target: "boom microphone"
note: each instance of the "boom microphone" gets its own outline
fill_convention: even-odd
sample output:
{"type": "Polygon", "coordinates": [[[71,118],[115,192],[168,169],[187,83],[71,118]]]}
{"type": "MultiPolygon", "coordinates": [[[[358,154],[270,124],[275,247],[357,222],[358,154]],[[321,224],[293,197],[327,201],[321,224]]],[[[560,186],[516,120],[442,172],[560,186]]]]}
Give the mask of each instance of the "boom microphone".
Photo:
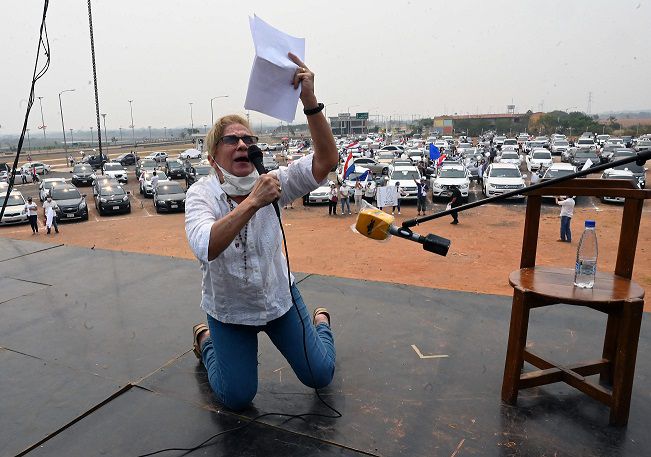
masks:
{"type": "MultiPolygon", "coordinates": [[[[267,174],[267,171],[263,163],[263,154],[260,148],[257,145],[253,144],[248,147],[247,152],[248,158],[254,166],[260,175],[267,174]]],[[[280,219],[280,211],[277,200],[272,202],[272,204],[279,219],[280,219]]]]}
{"type": "Polygon", "coordinates": [[[376,208],[367,207],[362,209],[358,215],[355,228],[361,234],[369,238],[377,240],[386,240],[390,234],[402,238],[422,244],[424,250],[438,254],[443,256],[447,255],[450,245],[450,240],[444,238],[433,234],[423,236],[413,232],[409,228],[403,227],[396,227],[393,223],[396,218],[376,208]]]}

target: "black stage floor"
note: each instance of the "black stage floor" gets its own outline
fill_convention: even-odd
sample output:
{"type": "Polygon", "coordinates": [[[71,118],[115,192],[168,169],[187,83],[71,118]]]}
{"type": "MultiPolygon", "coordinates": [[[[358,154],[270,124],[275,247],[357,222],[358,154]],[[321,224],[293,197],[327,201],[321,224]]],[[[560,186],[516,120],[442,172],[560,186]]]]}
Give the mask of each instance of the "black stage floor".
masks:
{"type": "MultiPolygon", "coordinates": [[[[251,408],[238,415],[224,410],[212,397],[204,370],[191,352],[191,325],[204,317],[198,307],[200,276],[197,262],[172,258],[24,242],[1,239],[0,248],[0,455],[91,456],[95,455],[134,456],[168,447],[185,448],[194,446],[216,433],[243,425],[247,419],[266,412],[330,414],[311,390],[301,385],[265,335],[260,337],[259,392],[251,408]]],[[[651,456],[650,321],[644,318],[629,425],[626,429],[608,426],[608,408],[567,386],[559,384],[522,391],[517,408],[500,404],[500,391],[510,312],[510,298],[311,275],[297,275],[307,306],[325,305],[331,309],[337,349],[337,369],[333,383],[321,395],[344,415],[341,419],[268,417],[245,428],[214,439],[214,444],[191,455],[271,456],[354,455],[405,456],[651,456]]],[[[588,310],[559,306],[533,311],[529,341],[538,352],[558,361],[572,362],[599,357],[604,318],[588,310]]]]}

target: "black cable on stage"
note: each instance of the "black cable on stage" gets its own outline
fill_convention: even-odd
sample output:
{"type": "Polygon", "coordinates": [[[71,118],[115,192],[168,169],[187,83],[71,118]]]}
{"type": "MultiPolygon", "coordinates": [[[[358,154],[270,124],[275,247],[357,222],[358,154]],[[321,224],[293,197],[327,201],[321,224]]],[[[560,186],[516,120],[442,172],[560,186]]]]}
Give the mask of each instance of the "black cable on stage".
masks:
{"type": "MultiPolygon", "coordinates": [[[[168,448],[137,456],[140,457],[147,457],[159,454],[164,452],[179,451],[185,451],[181,456],[187,455],[202,448],[210,446],[215,443],[209,443],[214,439],[227,433],[243,430],[264,417],[272,416],[287,417],[287,422],[294,419],[302,419],[305,417],[316,417],[336,419],[342,417],[342,414],[335,408],[327,403],[321,396],[315,387],[315,392],[320,402],[335,414],[330,415],[317,413],[290,414],[273,412],[262,414],[251,419],[240,426],[225,430],[213,435],[195,447],[189,448],[168,448]]],[[[302,325],[304,353],[310,374],[314,382],[314,377],[309,360],[306,344],[306,328],[297,306],[295,298],[291,291],[291,272],[288,251],[287,242],[280,214],[277,214],[282,235],[285,252],[286,261],[288,276],[288,283],[290,295],[292,299],[293,307],[296,311],[299,319],[302,325]]]]}
{"type": "Polygon", "coordinates": [[[9,196],[13,188],[17,169],[27,127],[29,116],[34,100],[34,90],[36,82],[46,73],[49,68],[50,62],[50,47],[47,34],[46,21],[46,16],[49,4],[49,0],[44,0],[44,4],[38,42],[37,53],[33,73],[24,122],[18,144],[16,154],[11,171],[11,175],[3,204],[0,210],[0,220],[2,220],[8,202],[9,196]],[[41,55],[41,47],[43,50],[46,60],[41,69],[39,71],[39,59],[41,55]]]}

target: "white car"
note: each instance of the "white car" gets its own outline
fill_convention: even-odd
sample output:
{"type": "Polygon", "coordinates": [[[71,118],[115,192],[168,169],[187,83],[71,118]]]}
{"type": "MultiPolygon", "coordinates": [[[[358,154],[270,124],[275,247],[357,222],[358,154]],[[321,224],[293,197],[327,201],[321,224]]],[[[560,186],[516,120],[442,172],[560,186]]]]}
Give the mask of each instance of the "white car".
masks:
{"type": "Polygon", "coordinates": [[[385,151],[379,150],[381,151],[376,152],[375,157],[376,161],[381,164],[387,165],[387,166],[391,164],[395,158],[395,155],[393,151],[385,151]]]}
{"type": "Polygon", "coordinates": [[[106,162],[103,166],[104,175],[115,179],[121,183],[128,183],[128,174],[126,168],[118,162],[106,162]]]}
{"type": "Polygon", "coordinates": [[[49,173],[51,168],[50,165],[40,162],[28,162],[23,164],[21,168],[23,171],[24,169],[27,174],[31,174],[33,169],[35,169],[37,174],[41,174],[41,175],[49,173]]]}
{"type": "MultiPolygon", "coordinates": [[[[140,185],[140,193],[147,197],[149,196],[153,197],[154,193],[152,182],[153,172],[145,171],[144,174],[144,179],[140,185]]],[[[157,170],[156,175],[158,178],[159,182],[163,181],[168,179],[166,174],[162,171],[157,170]]]]}
{"type": "Polygon", "coordinates": [[[201,159],[202,155],[201,151],[197,149],[188,149],[183,152],[179,154],[179,158],[182,159],[201,159]]]}
{"type": "Polygon", "coordinates": [[[553,161],[551,153],[546,149],[534,149],[530,154],[526,156],[526,165],[529,172],[537,171],[543,168],[545,169],[550,167],[552,165],[553,161]]]}
{"type": "Polygon", "coordinates": [[[583,137],[579,138],[575,146],[579,149],[590,149],[595,147],[595,143],[593,139],[588,137],[583,137]]]}
{"type": "Polygon", "coordinates": [[[558,139],[553,142],[551,146],[551,150],[552,154],[561,155],[561,154],[569,149],[569,143],[567,140],[563,139],[558,139]]]}
{"type": "Polygon", "coordinates": [[[612,137],[605,142],[604,147],[613,146],[624,148],[625,148],[625,144],[622,138],[618,138],[612,137]]]}
{"type": "Polygon", "coordinates": [[[269,146],[268,143],[261,143],[263,142],[257,144],[261,151],[267,151],[269,150],[269,146]]]}
{"type": "Polygon", "coordinates": [[[167,160],[168,156],[167,152],[161,151],[151,152],[147,157],[146,155],[145,159],[149,159],[153,160],[157,162],[164,162],[167,160]]]}
{"type": "Polygon", "coordinates": [[[517,148],[518,146],[518,142],[516,138],[506,138],[502,144],[503,149],[506,146],[513,146],[517,148]]]}
{"type": "MultiPolygon", "coordinates": [[[[516,165],[508,163],[492,163],[487,169],[484,175],[484,180],[483,192],[486,197],[491,197],[515,190],[525,188],[524,178],[527,176],[521,174],[519,169],[516,165]]],[[[511,198],[525,199],[525,195],[519,195],[511,198]]]]}
{"type": "Polygon", "coordinates": [[[39,185],[39,198],[42,203],[47,197],[51,188],[58,183],[64,183],[66,182],[65,178],[44,178],[39,185]]]}
{"type": "Polygon", "coordinates": [[[430,185],[432,192],[432,198],[450,197],[453,186],[454,187],[458,187],[464,200],[468,199],[470,180],[470,175],[467,169],[462,165],[451,164],[449,165],[445,165],[438,169],[438,172],[436,176],[431,178],[430,185]]]}
{"type": "Polygon", "coordinates": [[[400,197],[401,200],[417,200],[417,187],[414,180],[420,181],[421,177],[420,173],[417,167],[413,166],[395,166],[390,170],[389,179],[386,186],[394,186],[399,182],[402,189],[406,195],[400,197]]]}
{"type": "MultiPolygon", "coordinates": [[[[569,175],[576,172],[577,168],[573,165],[569,163],[553,163],[545,172],[539,182],[543,182],[569,175]]],[[[550,195],[543,195],[542,198],[545,199],[555,199],[556,196],[550,195]]]]}
{"type": "Polygon", "coordinates": [[[327,183],[310,192],[308,201],[310,204],[317,203],[322,203],[329,202],[330,196],[330,187],[333,181],[329,181],[327,183]]]}
{"type": "Polygon", "coordinates": [[[596,140],[597,143],[603,146],[609,139],[610,137],[611,136],[607,134],[603,134],[601,135],[597,135],[596,140]]]}
{"type": "MultiPolygon", "coordinates": [[[[0,225],[29,222],[25,208],[26,202],[21,192],[14,189],[9,195],[7,199],[7,205],[5,209],[5,212],[0,223],[0,225]]],[[[0,195],[0,208],[5,202],[6,192],[0,195]]]]}
{"type": "Polygon", "coordinates": [[[496,159],[498,163],[504,163],[513,164],[519,167],[522,161],[521,155],[515,151],[506,150],[508,151],[503,151],[496,159]]]}
{"type": "MultiPolygon", "coordinates": [[[[627,180],[633,183],[639,188],[638,181],[632,172],[628,170],[606,169],[600,178],[605,179],[610,179],[627,180]]],[[[604,197],[606,196],[600,198],[604,202],[622,203],[625,201],[624,197],[604,197]]]]}

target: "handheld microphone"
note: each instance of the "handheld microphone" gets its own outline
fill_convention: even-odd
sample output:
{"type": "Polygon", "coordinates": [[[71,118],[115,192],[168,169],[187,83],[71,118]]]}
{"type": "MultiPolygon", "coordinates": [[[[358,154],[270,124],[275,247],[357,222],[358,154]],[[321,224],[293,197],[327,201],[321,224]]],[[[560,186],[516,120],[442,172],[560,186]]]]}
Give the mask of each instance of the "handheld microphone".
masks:
{"type": "MultiPolygon", "coordinates": [[[[247,148],[247,152],[248,158],[254,166],[260,175],[267,174],[267,171],[263,163],[263,154],[260,148],[257,145],[253,144],[247,148]]],[[[280,211],[277,200],[272,202],[272,204],[279,219],[280,219],[280,211]]]]}
{"type": "Polygon", "coordinates": [[[359,212],[355,227],[359,233],[369,238],[376,240],[383,240],[387,239],[389,235],[392,235],[422,244],[424,250],[435,253],[446,257],[451,243],[448,239],[432,234],[423,236],[413,232],[408,228],[404,227],[396,227],[393,223],[396,218],[376,208],[368,207],[363,209],[359,212]]]}

